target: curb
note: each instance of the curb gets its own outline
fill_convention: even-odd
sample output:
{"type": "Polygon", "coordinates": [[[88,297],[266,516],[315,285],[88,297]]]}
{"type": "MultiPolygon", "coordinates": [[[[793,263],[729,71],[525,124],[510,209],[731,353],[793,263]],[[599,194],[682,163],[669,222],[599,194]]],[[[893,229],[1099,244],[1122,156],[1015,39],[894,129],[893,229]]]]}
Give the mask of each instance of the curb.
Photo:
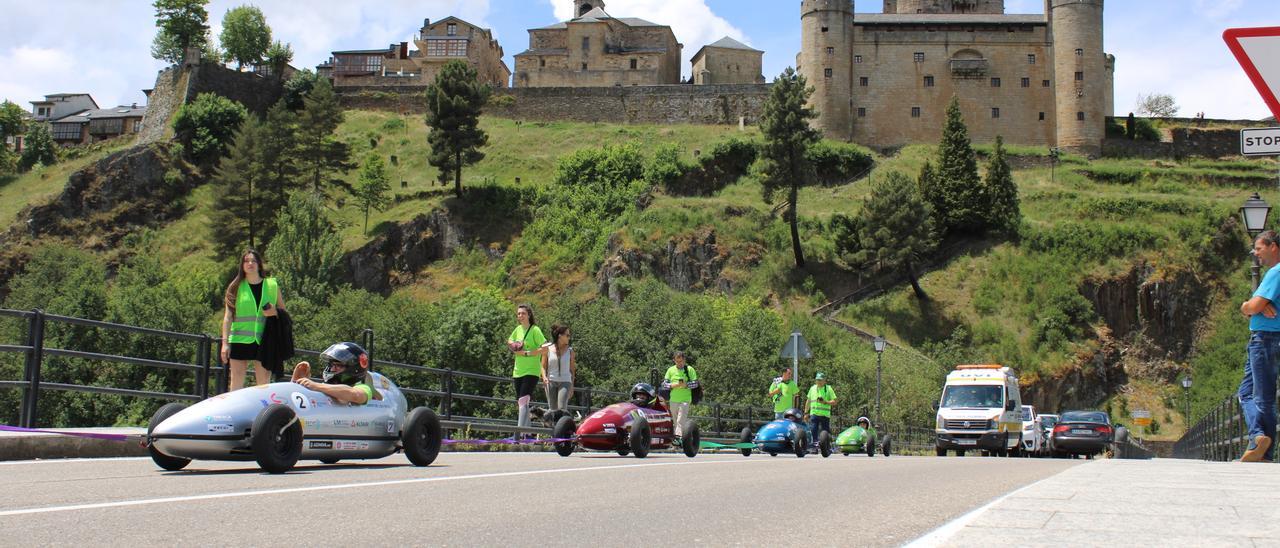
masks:
{"type": "MultiPolygon", "coordinates": [[[[148,456],[147,450],[135,443],[38,433],[7,433],[0,436],[0,461],[47,459],[125,457],[148,456]]],[[[85,428],[83,429],[65,429],[69,431],[134,435],[146,433],[144,428],[85,428]]]]}

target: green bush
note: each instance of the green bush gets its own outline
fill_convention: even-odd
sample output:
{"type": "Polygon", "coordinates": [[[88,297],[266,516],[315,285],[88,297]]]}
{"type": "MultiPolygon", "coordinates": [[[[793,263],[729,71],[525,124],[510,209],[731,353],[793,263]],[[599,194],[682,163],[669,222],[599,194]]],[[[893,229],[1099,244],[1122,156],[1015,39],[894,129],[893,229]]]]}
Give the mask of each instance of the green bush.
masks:
{"type": "Polygon", "coordinates": [[[1122,138],[1126,136],[1126,126],[1113,117],[1107,117],[1106,120],[1105,135],[1109,138],[1122,138]]]}
{"type": "Polygon", "coordinates": [[[857,145],[823,140],[816,143],[808,149],[806,156],[815,171],[819,183],[825,185],[843,184],[866,172],[873,164],[872,156],[867,150],[857,145]]]}
{"type": "Polygon", "coordinates": [[[1137,140],[1156,142],[1161,141],[1161,133],[1150,119],[1142,118],[1136,119],[1133,138],[1137,140]]]}
{"type": "Polygon", "coordinates": [[[644,179],[649,185],[665,189],[670,194],[676,195],[680,193],[681,180],[691,168],[680,159],[681,150],[678,145],[671,143],[661,144],[655,151],[654,155],[645,166],[644,179]]]}
{"type": "Polygon", "coordinates": [[[402,131],[406,129],[407,125],[404,119],[397,117],[386,120],[382,125],[381,128],[383,132],[402,131]]]}
{"type": "Polygon", "coordinates": [[[241,124],[248,115],[248,111],[240,103],[212,93],[201,93],[194,102],[185,104],[179,109],[174,121],[175,136],[183,145],[191,160],[200,165],[213,165],[225,154],[241,124]]]}
{"type": "Polygon", "coordinates": [[[670,181],[664,188],[669,194],[685,196],[707,196],[715,193],[747,174],[758,156],[759,148],[754,142],[736,138],[731,138],[716,144],[708,154],[701,155],[695,167],[684,166],[683,176],[670,181]]]}
{"type": "Polygon", "coordinates": [[[1066,222],[1046,229],[1031,229],[1023,234],[1023,244],[1030,251],[1041,253],[1052,253],[1075,260],[1105,261],[1110,258],[1128,255],[1140,250],[1154,249],[1163,244],[1165,238],[1159,233],[1143,225],[1131,224],[1107,224],[1066,222]]]}

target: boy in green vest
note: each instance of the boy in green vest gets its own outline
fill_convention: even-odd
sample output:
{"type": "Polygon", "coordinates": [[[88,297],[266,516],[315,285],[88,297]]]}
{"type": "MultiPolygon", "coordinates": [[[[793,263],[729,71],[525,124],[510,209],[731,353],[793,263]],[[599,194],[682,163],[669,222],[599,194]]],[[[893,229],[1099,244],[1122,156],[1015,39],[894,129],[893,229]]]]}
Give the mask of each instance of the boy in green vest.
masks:
{"type": "Polygon", "coordinates": [[[781,376],[775,378],[769,389],[768,395],[774,403],[774,407],[775,419],[783,419],[785,412],[793,406],[794,397],[799,391],[798,384],[792,377],[792,371],[790,367],[784,367],[781,372],[781,376]]]}
{"type": "Polygon", "coordinates": [[[820,430],[830,432],[830,423],[831,407],[837,403],[837,397],[832,387],[827,386],[824,373],[818,372],[815,377],[815,383],[807,393],[806,412],[810,417],[811,440],[817,442],[820,430]]]}
{"type": "Polygon", "coordinates": [[[665,380],[670,386],[669,406],[674,428],[674,435],[678,437],[682,436],[682,421],[688,416],[689,408],[693,399],[692,392],[689,383],[698,379],[695,369],[687,365],[685,356],[682,351],[676,351],[673,356],[674,364],[666,371],[665,380]]]}

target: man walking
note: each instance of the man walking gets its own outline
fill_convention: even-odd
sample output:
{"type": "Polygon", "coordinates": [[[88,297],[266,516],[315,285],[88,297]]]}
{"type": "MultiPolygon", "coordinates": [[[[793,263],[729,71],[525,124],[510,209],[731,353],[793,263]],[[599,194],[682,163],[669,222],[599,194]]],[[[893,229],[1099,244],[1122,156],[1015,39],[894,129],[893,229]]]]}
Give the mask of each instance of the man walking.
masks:
{"type": "Polygon", "coordinates": [[[768,395],[774,403],[775,420],[784,418],[785,411],[794,406],[794,397],[799,391],[797,382],[792,377],[792,370],[788,367],[784,367],[781,372],[781,376],[775,378],[769,389],[768,395]]]}
{"type": "Polygon", "coordinates": [[[806,412],[809,416],[811,435],[811,441],[817,442],[820,430],[830,432],[830,423],[831,407],[837,403],[837,397],[832,387],[826,384],[824,373],[818,372],[815,377],[815,383],[807,393],[806,412]]]}
{"type": "Polygon", "coordinates": [[[1276,317],[1275,303],[1280,296],[1280,239],[1274,230],[1263,231],[1255,240],[1253,251],[1266,272],[1251,298],[1241,304],[1241,313],[1250,319],[1250,336],[1247,348],[1244,375],[1238,392],[1238,396],[1248,429],[1249,444],[1241,459],[1242,462],[1274,461],[1273,441],[1277,425],[1276,402],[1277,365],[1280,358],[1280,318],[1276,317]]]}
{"type": "Polygon", "coordinates": [[[674,428],[674,435],[680,438],[683,434],[682,423],[688,415],[690,406],[693,400],[692,390],[690,384],[696,382],[698,377],[696,371],[686,363],[686,357],[682,351],[676,351],[673,356],[674,364],[666,371],[665,380],[670,389],[669,406],[674,428]]]}

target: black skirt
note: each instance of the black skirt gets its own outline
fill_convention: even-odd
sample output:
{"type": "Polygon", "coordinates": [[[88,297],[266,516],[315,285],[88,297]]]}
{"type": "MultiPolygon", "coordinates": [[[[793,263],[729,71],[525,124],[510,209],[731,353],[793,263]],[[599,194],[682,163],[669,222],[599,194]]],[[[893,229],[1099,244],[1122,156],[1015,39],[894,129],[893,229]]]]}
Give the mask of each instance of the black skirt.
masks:
{"type": "Polygon", "coordinates": [[[230,348],[230,359],[236,360],[255,361],[259,359],[259,343],[231,343],[230,348]]]}

